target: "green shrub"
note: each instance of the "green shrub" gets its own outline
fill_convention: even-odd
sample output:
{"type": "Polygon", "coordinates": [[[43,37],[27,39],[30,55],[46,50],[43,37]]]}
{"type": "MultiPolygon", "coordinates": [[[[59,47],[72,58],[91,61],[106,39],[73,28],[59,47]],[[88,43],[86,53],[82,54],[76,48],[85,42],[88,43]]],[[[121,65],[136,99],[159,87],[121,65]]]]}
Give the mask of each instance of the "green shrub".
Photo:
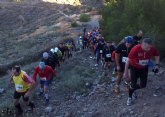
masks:
{"type": "Polygon", "coordinates": [[[80,22],[86,22],[90,21],[90,15],[86,14],[81,14],[80,16],[80,20],[79,18],[80,22]]]}
{"type": "Polygon", "coordinates": [[[74,27],[78,27],[77,21],[76,23],[75,21],[71,23],[71,26],[74,27]]]}
{"type": "Polygon", "coordinates": [[[165,56],[164,52],[165,48],[164,44],[165,42],[164,36],[165,34],[165,14],[164,16],[165,8],[165,4],[164,0],[156,0],[151,2],[151,0],[106,0],[107,4],[101,11],[102,16],[102,20],[100,21],[100,25],[102,29],[102,33],[105,38],[105,39],[115,41],[117,42],[121,40],[124,36],[131,35],[135,35],[138,31],[139,30],[143,30],[144,34],[144,37],[149,37],[153,38],[154,42],[158,48],[162,56],[165,56]]]}
{"type": "Polygon", "coordinates": [[[87,12],[91,12],[93,8],[90,6],[88,7],[87,8],[87,12]]]}

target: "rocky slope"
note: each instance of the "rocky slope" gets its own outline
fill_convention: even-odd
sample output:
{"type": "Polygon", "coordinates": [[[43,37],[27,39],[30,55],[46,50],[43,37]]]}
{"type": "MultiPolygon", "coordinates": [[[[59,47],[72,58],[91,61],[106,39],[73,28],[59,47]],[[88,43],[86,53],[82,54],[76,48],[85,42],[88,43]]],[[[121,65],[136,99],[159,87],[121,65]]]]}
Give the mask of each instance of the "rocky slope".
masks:
{"type": "Polygon", "coordinates": [[[4,72],[13,65],[19,62],[19,64],[25,64],[29,63],[38,59],[43,51],[47,50],[53,47],[62,40],[66,38],[75,38],[75,37],[72,32],[72,30],[76,30],[78,29],[78,33],[82,28],[82,24],[80,22],[80,27],[78,28],[76,29],[71,27],[71,23],[79,20],[79,18],[80,14],[89,12],[93,9],[96,9],[89,6],[80,6],[64,5],[41,2],[35,4],[29,3],[16,3],[0,2],[0,42],[1,40],[0,47],[0,74],[6,73],[4,72]]]}

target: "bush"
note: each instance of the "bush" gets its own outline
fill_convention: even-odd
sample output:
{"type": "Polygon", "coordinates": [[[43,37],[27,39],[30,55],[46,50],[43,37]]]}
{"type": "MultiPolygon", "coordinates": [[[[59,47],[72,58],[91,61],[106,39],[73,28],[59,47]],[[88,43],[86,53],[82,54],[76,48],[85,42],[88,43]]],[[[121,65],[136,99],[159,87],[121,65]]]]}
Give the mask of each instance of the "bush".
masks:
{"type": "Polygon", "coordinates": [[[165,14],[164,16],[165,8],[165,4],[164,0],[158,0],[154,1],[148,0],[105,0],[107,1],[107,5],[101,10],[102,18],[100,22],[101,28],[103,29],[102,33],[105,38],[117,42],[121,40],[124,36],[129,35],[134,35],[139,30],[143,30],[144,34],[144,37],[152,37],[156,45],[161,53],[162,56],[165,56],[164,52],[165,48],[163,45],[165,42],[163,35],[165,35],[165,26],[164,28],[165,22],[165,14]]]}
{"type": "Polygon", "coordinates": [[[75,21],[71,23],[71,26],[74,27],[78,27],[78,25],[75,21]]]}
{"type": "Polygon", "coordinates": [[[86,14],[81,14],[80,16],[80,20],[79,18],[80,22],[86,22],[90,21],[90,15],[86,14]]]}
{"type": "Polygon", "coordinates": [[[94,9],[90,6],[88,7],[87,8],[87,12],[90,12],[94,9]]]}
{"type": "Polygon", "coordinates": [[[84,66],[80,65],[79,60],[76,61],[74,58],[74,61],[77,65],[72,66],[71,64],[73,63],[68,63],[67,67],[65,66],[64,65],[64,70],[62,71],[58,71],[58,78],[56,79],[60,79],[59,86],[60,89],[59,90],[66,93],[69,92],[71,93],[72,92],[86,93],[89,90],[87,89],[85,84],[87,83],[91,83],[96,80],[96,77],[97,75],[94,70],[90,70],[90,67],[89,69],[84,66]],[[70,69],[71,68],[73,69],[70,69]]]}

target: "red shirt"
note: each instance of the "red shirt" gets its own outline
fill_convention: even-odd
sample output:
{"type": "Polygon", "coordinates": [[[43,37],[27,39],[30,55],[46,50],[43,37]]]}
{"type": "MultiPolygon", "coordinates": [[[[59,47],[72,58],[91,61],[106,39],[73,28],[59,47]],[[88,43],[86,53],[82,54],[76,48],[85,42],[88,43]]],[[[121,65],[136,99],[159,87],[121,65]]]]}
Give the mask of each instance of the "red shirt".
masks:
{"type": "Polygon", "coordinates": [[[159,56],[159,54],[156,48],[155,48],[153,45],[149,51],[144,51],[141,46],[141,44],[137,44],[139,45],[134,46],[131,50],[128,56],[128,57],[130,60],[130,65],[131,65],[137,68],[143,68],[147,66],[148,64],[149,58],[150,60],[152,56],[159,56]]]}
{"type": "Polygon", "coordinates": [[[51,68],[51,67],[46,65],[44,69],[42,69],[38,66],[40,65],[36,66],[34,69],[33,78],[36,82],[36,78],[37,74],[39,75],[40,79],[51,80],[50,79],[50,75],[51,73],[56,76],[56,71],[51,68]],[[45,78],[46,78],[47,79],[45,79],[45,78]]]}

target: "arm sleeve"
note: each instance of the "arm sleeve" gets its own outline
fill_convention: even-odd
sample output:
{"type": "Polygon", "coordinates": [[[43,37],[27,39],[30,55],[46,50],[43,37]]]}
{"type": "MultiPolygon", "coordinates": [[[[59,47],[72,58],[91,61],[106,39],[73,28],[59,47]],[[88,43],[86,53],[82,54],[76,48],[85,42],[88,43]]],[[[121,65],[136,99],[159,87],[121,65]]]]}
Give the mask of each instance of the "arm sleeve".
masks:
{"type": "Polygon", "coordinates": [[[159,54],[158,50],[154,47],[152,47],[152,53],[153,51],[152,55],[155,56],[159,56],[159,54]]]}

